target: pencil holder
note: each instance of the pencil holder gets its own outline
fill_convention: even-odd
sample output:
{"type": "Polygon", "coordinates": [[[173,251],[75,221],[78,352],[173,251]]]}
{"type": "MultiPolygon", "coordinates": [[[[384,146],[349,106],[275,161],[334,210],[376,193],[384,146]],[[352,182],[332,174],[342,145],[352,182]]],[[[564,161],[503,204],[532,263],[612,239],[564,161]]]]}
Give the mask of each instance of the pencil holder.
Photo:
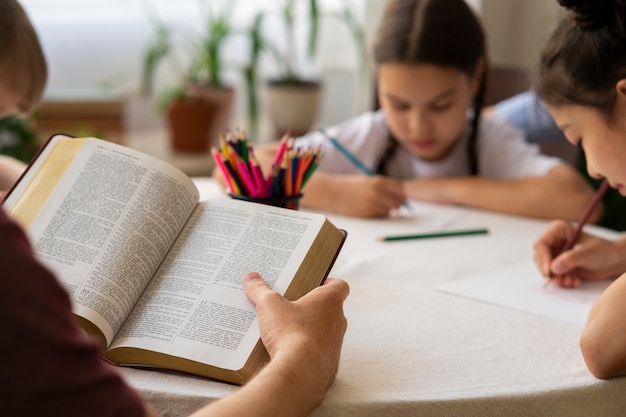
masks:
{"type": "Polygon", "coordinates": [[[301,192],[298,196],[282,197],[255,197],[233,193],[227,193],[231,198],[246,201],[290,209],[297,210],[299,209],[299,202],[303,195],[301,192]]]}

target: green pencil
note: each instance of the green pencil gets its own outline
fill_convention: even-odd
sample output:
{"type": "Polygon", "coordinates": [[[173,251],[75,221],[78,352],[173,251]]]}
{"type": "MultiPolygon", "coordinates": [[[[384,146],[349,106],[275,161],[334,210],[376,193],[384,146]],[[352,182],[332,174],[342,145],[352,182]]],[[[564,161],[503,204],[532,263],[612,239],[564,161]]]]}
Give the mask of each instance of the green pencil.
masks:
{"type": "Polygon", "coordinates": [[[419,234],[396,235],[390,236],[385,236],[378,239],[381,241],[390,241],[409,240],[424,239],[435,238],[448,237],[469,235],[488,234],[488,229],[482,228],[478,229],[457,230],[436,232],[419,234]]]}

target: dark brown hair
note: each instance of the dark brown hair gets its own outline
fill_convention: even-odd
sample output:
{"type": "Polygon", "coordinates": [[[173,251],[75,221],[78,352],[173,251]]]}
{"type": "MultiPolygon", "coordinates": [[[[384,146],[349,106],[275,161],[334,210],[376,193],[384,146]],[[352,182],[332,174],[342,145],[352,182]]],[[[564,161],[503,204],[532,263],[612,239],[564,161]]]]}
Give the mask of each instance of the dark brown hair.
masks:
{"type": "Polygon", "coordinates": [[[43,93],[47,79],[47,64],[37,35],[27,15],[21,5],[15,0],[0,0],[0,82],[20,96],[20,111],[27,113],[32,111],[39,102],[43,93]]]}
{"type": "Polygon", "coordinates": [[[561,20],[542,52],[536,84],[537,94],[549,104],[556,105],[569,104],[587,106],[595,109],[608,118],[613,109],[615,100],[615,85],[621,79],[626,78],[626,61],[625,0],[559,0],[559,4],[570,12],[561,20]]]}
{"type": "MultiPolygon", "coordinates": [[[[386,63],[429,64],[457,69],[472,77],[481,58],[486,61],[485,36],[479,19],[464,0],[389,0],[382,19],[374,46],[374,60],[377,65],[386,63]]],[[[483,105],[487,71],[485,67],[482,77],[479,91],[474,100],[474,116],[472,121],[468,152],[471,174],[477,174],[478,168],[475,148],[480,116],[483,105]]],[[[386,173],[385,165],[397,148],[397,140],[390,138],[389,146],[378,167],[378,173],[386,173]]]]}

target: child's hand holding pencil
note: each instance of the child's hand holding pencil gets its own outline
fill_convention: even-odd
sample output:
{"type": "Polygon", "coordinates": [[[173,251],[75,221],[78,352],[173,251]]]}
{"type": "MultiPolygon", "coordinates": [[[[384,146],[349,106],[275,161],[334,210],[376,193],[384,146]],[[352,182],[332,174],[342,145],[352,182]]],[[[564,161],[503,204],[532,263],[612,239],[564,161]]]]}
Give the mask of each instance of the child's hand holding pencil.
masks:
{"type": "Polygon", "coordinates": [[[553,221],[548,228],[534,244],[535,253],[534,258],[536,265],[545,277],[544,286],[549,285],[553,281],[560,286],[569,287],[576,287],[580,285],[581,280],[601,280],[616,276],[626,271],[626,244],[611,241],[583,233],[583,229],[592,213],[598,206],[609,187],[608,182],[604,181],[600,187],[583,215],[575,227],[566,221],[553,221]]]}

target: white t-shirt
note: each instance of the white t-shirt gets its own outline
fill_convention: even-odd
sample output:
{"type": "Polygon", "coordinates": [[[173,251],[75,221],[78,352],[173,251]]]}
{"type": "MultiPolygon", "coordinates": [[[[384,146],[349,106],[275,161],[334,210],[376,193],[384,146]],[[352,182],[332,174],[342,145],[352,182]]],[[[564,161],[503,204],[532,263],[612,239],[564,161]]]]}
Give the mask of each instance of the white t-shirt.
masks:
{"type": "MultiPolygon", "coordinates": [[[[544,175],[555,166],[563,163],[560,159],[541,154],[538,145],[526,143],[522,134],[500,117],[482,117],[477,142],[478,172],[483,177],[509,179],[544,175]]],[[[389,136],[389,132],[383,110],[368,112],[325,130],[328,137],[334,138],[339,142],[366,166],[375,172],[378,164],[384,154],[389,136]]],[[[427,161],[415,156],[401,145],[397,146],[396,151],[387,164],[387,172],[391,177],[402,179],[436,177],[468,176],[470,174],[467,151],[468,133],[452,150],[444,159],[437,161],[427,161]]],[[[320,172],[339,174],[362,174],[364,173],[334,147],[332,143],[320,132],[312,132],[297,139],[296,147],[322,147],[323,157],[317,169],[320,172]]]]}

